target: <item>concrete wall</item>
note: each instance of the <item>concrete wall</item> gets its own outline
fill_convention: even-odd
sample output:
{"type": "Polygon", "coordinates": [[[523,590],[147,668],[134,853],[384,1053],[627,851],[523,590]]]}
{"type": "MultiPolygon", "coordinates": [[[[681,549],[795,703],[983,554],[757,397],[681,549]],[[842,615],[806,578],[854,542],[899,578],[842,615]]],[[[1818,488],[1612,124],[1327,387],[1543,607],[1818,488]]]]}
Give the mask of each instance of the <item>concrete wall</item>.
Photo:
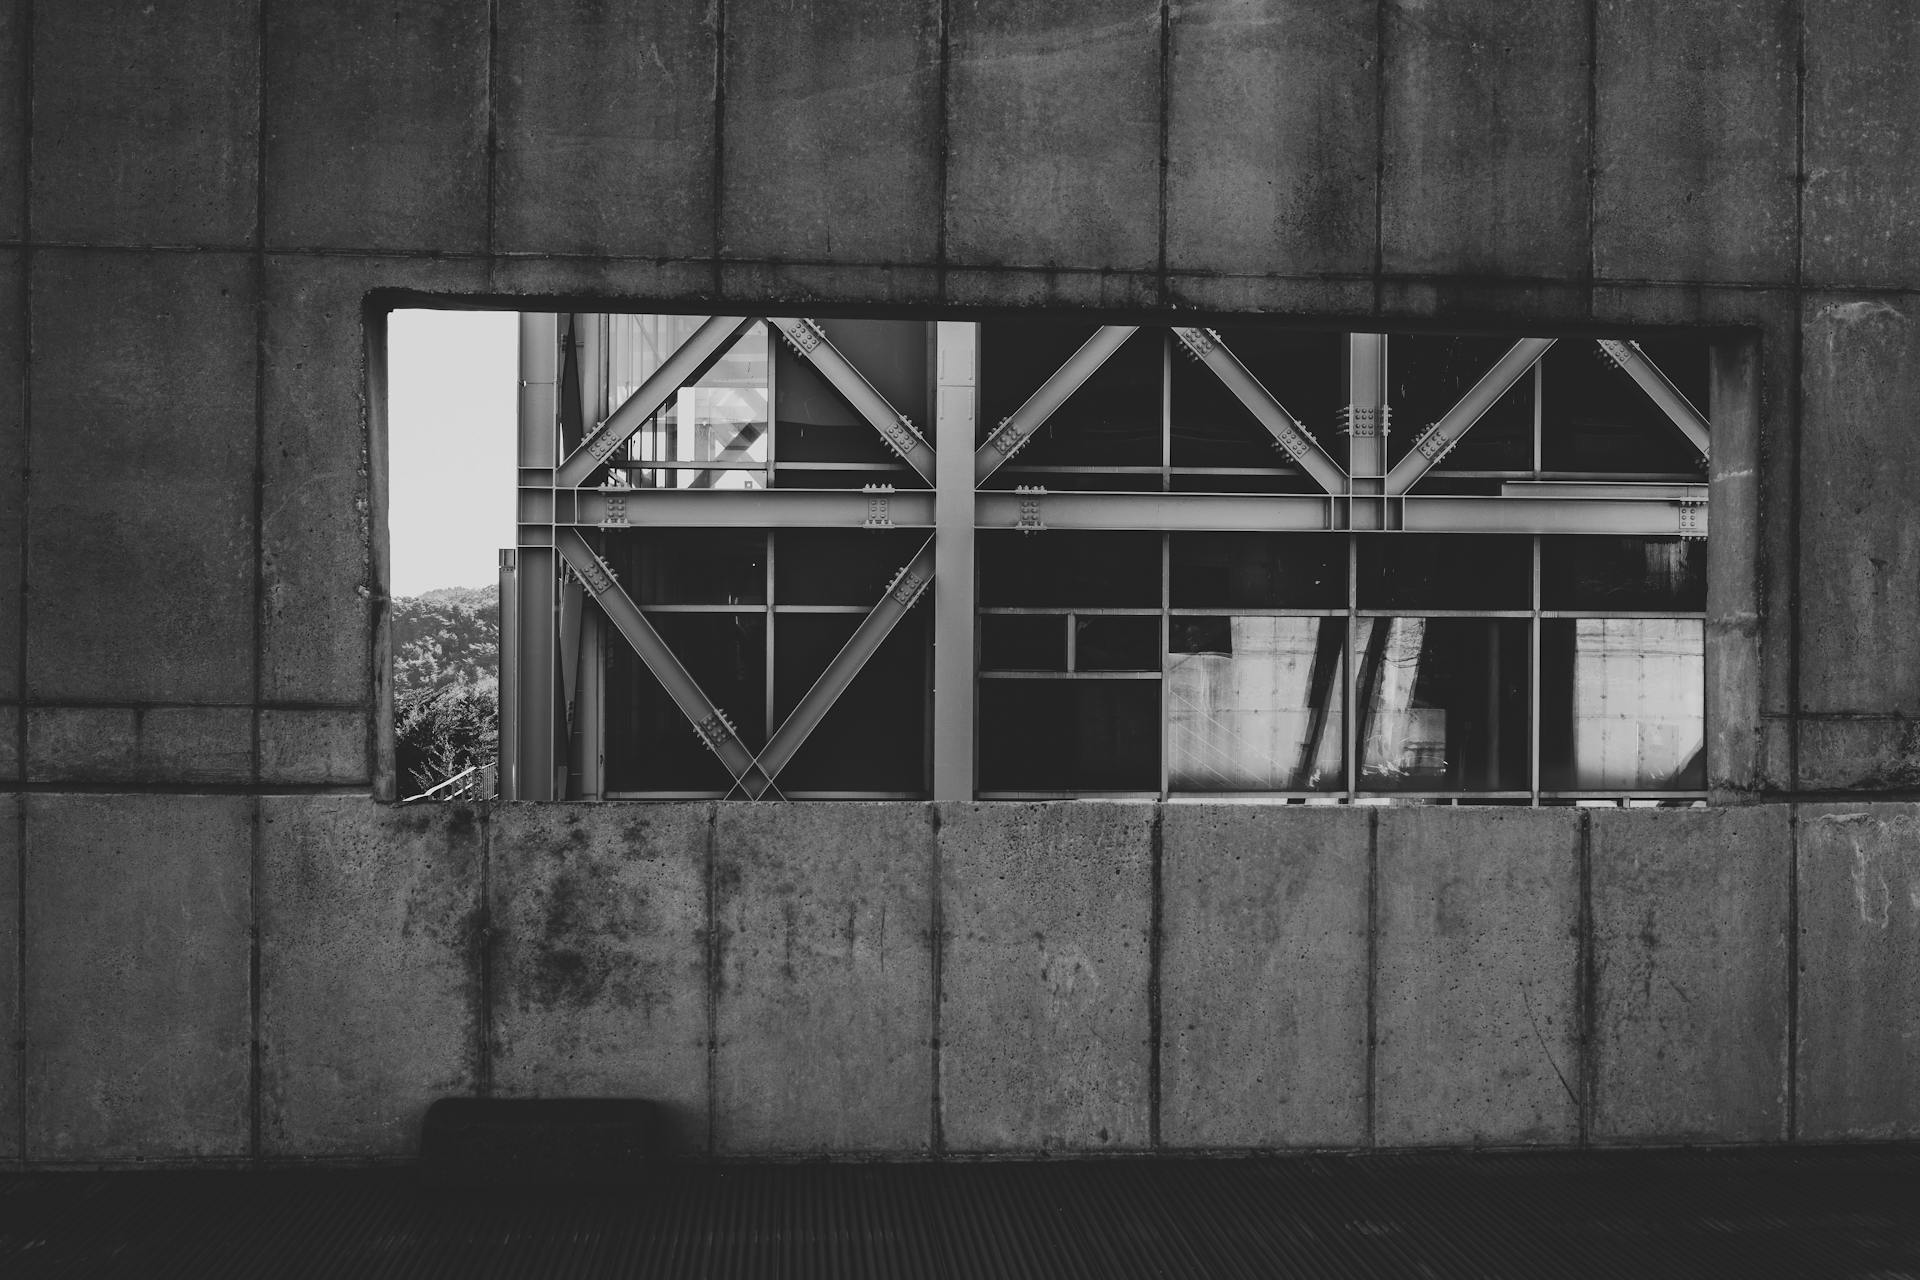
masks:
{"type": "Polygon", "coordinates": [[[1920,536],[1910,515],[1920,371],[1920,90],[1911,74],[1920,17],[1892,0],[1526,0],[879,5],[866,0],[716,0],[706,7],[193,0],[171,5],[0,2],[0,887],[0,1092],[0,1147],[39,1160],[397,1151],[425,1088],[543,1091],[633,1081],[685,1100],[715,1148],[1320,1143],[1908,1134],[1915,1104],[1900,1088],[1914,1013],[1886,994],[1916,961],[1903,895],[1913,828],[1895,806],[1920,795],[1920,536]],[[1711,324],[1750,343],[1722,385],[1758,389],[1717,423],[1709,677],[1714,795],[1793,820],[1726,815],[1522,818],[1253,816],[1035,818],[957,812],[936,842],[915,809],[872,832],[796,815],[728,818],[703,845],[693,819],[612,811],[578,819],[586,853],[502,863],[501,848],[559,848],[561,816],[406,817],[372,808],[385,564],[377,351],[382,308],[402,299],[675,306],[1096,308],[1139,318],[1254,312],[1346,325],[1486,324],[1574,333],[1711,324]],[[815,1055],[849,1037],[886,1047],[870,1113],[834,1118],[843,1078],[775,1079],[726,1052],[815,1055]],[[1273,945],[1293,958],[1245,974],[1254,1013],[1222,1007],[1213,947],[1273,945]],[[1201,874],[1206,824],[1272,835],[1290,853],[1201,874]],[[844,904],[805,898],[841,875],[887,897],[838,934],[844,904]],[[1041,856],[1053,821],[1071,862],[1112,872],[1111,899],[1041,856]],[[1782,993],[1769,946],[1781,901],[1799,925],[1782,993]],[[1243,892],[1323,904],[1273,919],[1233,911],[1243,892]],[[956,1055],[918,1076],[908,1048],[930,1023],[956,1055]],[[1355,823],[1367,827],[1367,930],[1354,915],[1355,823]],[[947,925],[930,951],[897,923],[924,904],[947,925]],[[473,993],[476,918],[504,929],[473,993]],[[1715,1093],[1653,1079],[1677,1061],[1713,1075],[1715,1093]],[[785,1026],[787,965],[819,1002],[785,1026]],[[1292,1060],[1284,1102],[1258,1106],[1273,1063],[1292,1060]],[[1368,979],[1366,1040],[1352,1026],[1354,973],[1368,979]],[[624,921],[636,940],[614,953],[589,942],[624,921]],[[1029,935],[1060,940],[1036,971],[1029,935]]]}

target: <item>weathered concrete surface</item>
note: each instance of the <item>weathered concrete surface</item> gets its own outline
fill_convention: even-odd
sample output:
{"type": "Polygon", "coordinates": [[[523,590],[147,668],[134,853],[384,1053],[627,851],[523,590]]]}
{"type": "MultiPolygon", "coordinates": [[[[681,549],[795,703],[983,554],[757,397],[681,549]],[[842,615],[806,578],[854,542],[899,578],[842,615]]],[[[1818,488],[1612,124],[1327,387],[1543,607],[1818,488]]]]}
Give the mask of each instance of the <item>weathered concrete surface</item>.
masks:
{"type": "Polygon", "coordinates": [[[1717,810],[1594,810],[1590,815],[1590,881],[1594,983],[1591,1134],[1597,1142],[1775,1142],[1786,1137],[1789,903],[1791,895],[1792,830],[1789,806],[1773,805],[1717,810]]]}
{"type": "Polygon", "coordinates": [[[371,776],[369,717],[364,710],[293,710],[266,708],[259,712],[260,780],[263,784],[345,785],[366,782],[371,776]]]}
{"type": "Polygon", "coordinates": [[[1920,721],[1902,716],[1833,719],[1803,718],[1797,722],[1799,788],[1812,792],[1851,791],[1909,791],[1920,786],[1920,721]]]}
{"type": "Polygon", "coordinates": [[[253,263],[241,254],[143,254],[42,250],[33,257],[32,425],[28,507],[29,593],[39,604],[27,610],[27,693],[42,700],[245,703],[253,697],[253,502],[255,387],[253,263]]]}
{"type": "MultiPolygon", "coordinates": [[[[1920,715],[1920,632],[1912,624],[1920,609],[1920,524],[1909,517],[1910,498],[1920,487],[1920,453],[1892,444],[1889,424],[1904,421],[1920,406],[1920,298],[1908,295],[1862,297],[1813,293],[1804,300],[1803,402],[1800,539],[1801,711],[1920,715]]],[[[1819,771],[1819,763],[1803,758],[1802,769],[1819,771]]]]}
{"type": "Polygon", "coordinates": [[[1600,0],[1596,8],[1594,263],[1596,276],[1619,278],[1788,282],[1793,277],[1796,191],[1796,66],[1798,7],[1786,0],[1744,0],[1708,5],[1677,5],[1651,0],[1600,0]]]}
{"type": "Polygon", "coordinates": [[[370,455],[367,392],[367,342],[362,310],[368,293],[380,287],[441,291],[483,290],[485,269],[476,263],[370,258],[270,256],[266,271],[262,396],[261,601],[261,690],[266,702],[365,703],[371,702],[373,571],[370,559],[375,530],[370,468],[385,465],[384,450],[370,455]]]}
{"type": "Polygon", "coordinates": [[[1167,306],[1227,312],[1264,312],[1321,316],[1335,321],[1374,315],[1374,287],[1371,279],[1306,279],[1228,275],[1189,275],[1173,273],[1166,280],[1167,306]]]}
{"type": "Polygon", "coordinates": [[[39,1162],[237,1156],[245,1153],[249,1134],[250,1006],[250,857],[254,801],[244,796],[197,796],[29,794],[26,798],[26,1154],[39,1162]]]}
{"type": "Polygon", "coordinates": [[[39,782],[83,782],[244,783],[252,779],[253,712],[246,707],[33,707],[26,709],[27,780],[39,782]]]}
{"type": "Polygon", "coordinates": [[[1166,1147],[1351,1147],[1366,1141],[1369,823],[1351,812],[1273,807],[1168,805],[1162,818],[1161,1139],[1166,1147]]]}
{"type": "Polygon", "coordinates": [[[497,10],[495,245],[502,252],[708,257],[713,245],[715,9],[704,5],[550,5],[528,0],[503,0],[497,10]]]}
{"type": "Polygon", "coordinates": [[[1153,808],[1146,805],[944,804],[937,807],[941,905],[940,1086],[944,1144],[956,1151],[1104,1150],[1145,1146],[1149,1138],[1149,949],[1153,808]]]}
{"type": "Polygon", "coordinates": [[[721,252],[732,257],[868,262],[930,262],[936,255],[940,223],[938,159],[941,127],[939,6],[877,0],[732,0],[727,7],[721,252]]]}
{"type": "MultiPolygon", "coordinates": [[[[248,245],[255,239],[260,69],[258,31],[259,0],[211,0],[191,6],[85,3],[33,6],[32,227],[37,239],[67,243],[248,245]]],[[[6,96],[12,100],[17,82],[9,78],[6,96]]]]}
{"type": "Polygon", "coordinates": [[[460,0],[423,0],[399,6],[366,0],[344,0],[329,5],[270,4],[266,32],[266,230],[269,246],[479,251],[488,247],[487,187],[489,7],[460,0]]]}
{"type": "Polygon", "coordinates": [[[1909,1140],[1920,1136],[1920,805],[1878,804],[1856,807],[1801,805],[1798,824],[1799,962],[1797,1037],[1797,1137],[1809,1141],[1869,1138],[1909,1140]]]}
{"type": "MultiPolygon", "coordinates": [[[[24,603],[21,593],[21,547],[25,534],[26,446],[23,395],[26,379],[27,333],[23,309],[25,274],[22,252],[0,248],[0,388],[7,389],[0,393],[0,606],[9,616],[10,624],[0,624],[0,702],[20,698],[20,620],[24,603]]],[[[5,121],[0,117],[0,133],[4,133],[5,121]]]]}
{"type": "MultiPolygon", "coordinates": [[[[27,82],[27,0],[0,0],[0,81],[23,88],[8,92],[0,102],[0,240],[17,240],[22,234],[27,185],[25,120],[27,104],[24,86],[27,82]]],[[[5,332],[4,322],[0,322],[0,333],[5,332]]]]}
{"type": "Polygon", "coordinates": [[[1384,127],[1381,228],[1383,266],[1388,273],[1456,273],[1472,276],[1575,277],[1587,264],[1588,5],[1580,0],[1465,0],[1436,6],[1413,0],[1389,0],[1384,13],[1384,127]]]}
{"type": "Polygon", "coordinates": [[[1157,265],[1159,252],[1160,52],[1159,6],[1149,0],[1069,0],[1032,7],[1009,0],[976,0],[949,11],[947,255],[955,264],[1140,269],[1157,265]]]}
{"type": "Polygon", "coordinates": [[[23,709],[14,705],[0,705],[0,780],[13,781],[21,778],[23,770],[23,753],[21,743],[23,731],[23,709]]]}
{"type": "Polygon", "coordinates": [[[20,905],[19,881],[21,864],[22,800],[18,794],[0,794],[0,1103],[6,1110],[0,1117],[0,1160],[19,1159],[23,1149],[18,1101],[23,1082],[22,1049],[24,1038],[19,997],[20,905]]]}
{"type": "Polygon", "coordinates": [[[261,1142],[264,1155],[376,1157],[414,1154],[426,1106],[436,1097],[472,1093],[479,1081],[482,829],[476,810],[463,806],[389,807],[358,797],[270,796],[260,799],[260,933],[261,1142]]]}
{"type": "Polygon", "coordinates": [[[1169,268],[1305,275],[1316,272],[1368,273],[1375,263],[1377,130],[1375,85],[1378,5],[1370,0],[1259,2],[1255,0],[1206,0],[1174,7],[1170,26],[1167,143],[1167,256],[1169,268]]]}
{"type": "Polygon", "coordinates": [[[680,1144],[705,1151],[708,1138],[707,862],[711,805],[501,805],[492,811],[490,883],[493,921],[491,1042],[493,1087],[504,1096],[646,1096],[668,1107],[680,1144]]]}
{"type": "Polygon", "coordinates": [[[847,805],[823,803],[773,807],[739,804],[720,805],[714,836],[713,873],[716,946],[715,1143],[721,1153],[785,1151],[925,1152],[932,1138],[932,827],[930,811],[920,805],[847,805]]]}
{"type": "Polygon", "coordinates": [[[1920,109],[1920,84],[1911,73],[1920,51],[1920,15],[1910,7],[1877,0],[1826,0],[1806,8],[1802,22],[1805,37],[1803,255],[1806,281],[1815,286],[1920,286],[1920,179],[1909,159],[1920,109]]]}
{"type": "Polygon", "coordinates": [[[1376,1140],[1382,1145],[1568,1143],[1578,1135],[1579,1045],[1578,1004],[1579,814],[1568,810],[1389,808],[1378,811],[1378,859],[1375,1100],[1376,1140]]]}

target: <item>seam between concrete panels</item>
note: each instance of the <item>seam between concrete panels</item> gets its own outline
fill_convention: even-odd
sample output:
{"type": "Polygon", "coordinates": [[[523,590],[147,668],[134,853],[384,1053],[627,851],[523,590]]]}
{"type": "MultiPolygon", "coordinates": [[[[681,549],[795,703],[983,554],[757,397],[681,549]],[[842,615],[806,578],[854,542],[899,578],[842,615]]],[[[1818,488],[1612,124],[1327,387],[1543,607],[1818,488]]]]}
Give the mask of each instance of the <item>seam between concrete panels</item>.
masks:
{"type": "Polygon", "coordinates": [[[1168,0],[1161,0],[1158,13],[1158,125],[1157,260],[1158,290],[1155,300],[1164,306],[1168,295],[1168,234],[1169,178],[1171,17],[1168,0]]]}
{"type": "MultiPolygon", "coordinates": [[[[938,8],[937,69],[938,121],[936,131],[935,173],[934,177],[936,208],[934,268],[935,276],[935,295],[943,305],[947,299],[946,277],[947,265],[947,210],[949,186],[949,73],[951,20],[950,0],[940,0],[938,8]]],[[[936,838],[938,831],[938,815],[936,809],[934,819],[936,838]]]]}
{"type": "Polygon", "coordinates": [[[726,33],[726,0],[710,0],[712,6],[714,43],[712,100],[713,106],[712,146],[713,155],[710,176],[710,249],[712,269],[712,289],[717,297],[723,294],[725,279],[722,259],[725,177],[726,33]]]}
{"type": "Polygon", "coordinates": [[[488,0],[487,12],[488,32],[484,97],[486,106],[485,171],[486,204],[485,215],[485,245],[490,263],[496,240],[497,206],[496,192],[498,139],[496,90],[499,55],[498,26],[498,0],[488,0]]]}
{"type": "Polygon", "coordinates": [[[250,802],[249,882],[249,1012],[250,1024],[248,1100],[249,1124],[248,1150],[251,1163],[258,1168],[263,1157],[263,1078],[262,967],[260,913],[264,831],[262,799],[255,795],[250,802]]]}
{"type": "Polygon", "coordinates": [[[1162,1000],[1164,913],[1164,854],[1163,825],[1165,805],[1156,803],[1150,829],[1150,879],[1148,957],[1148,1013],[1149,1053],[1148,1060],[1149,1146],[1156,1151],[1162,1147],[1162,1050],[1163,1016],[1162,1000]]]}
{"type": "Polygon", "coordinates": [[[1377,1146],[1377,1082],[1378,894],[1378,839],[1379,809],[1369,807],[1366,890],[1365,1027],[1364,1132],[1363,1145],[1370,1147],[1377,1146]]]}
{"type": "Polygon", "coordinates": [[[941,851],[941,813],[938,804],[929,804],[928,808],[929,820],[929,933],[930,955],[929,984],[931,1001],[929,1055],[930,1084],[929,1105],[929,1146],[932,1157],[937,1160],[946,1154],[942,1114],[943,1101],[941,1072],[942,1038],[941,992],[943,976],[944,927],[943,866],[941,851]]]}
{"type": "Polygon", "coordinates": [[[1784,1072],[1782,1135],[1787,1142],[1798,1140],[1798,1042],[1800,953],[1799,900],[1800,804],[1789,804],[1788,808],[1789,836],[1787,847],[1787,878],[1786,1000],[1784,1072]]]}
{"type": "Polygon", "coordinates": [[[706,1099],[705,1152],[712,1155],[717,1149],[717,1022],[718,986],[720,982],[716,895],[715,890],[718,804],[709,801],[705,847],[705,961],[706,1099]]]}
{"type": "Polygon", "coordinates": [[[1586,162],[1584,168],[1586,249],[1581,286],[1585,298],[1587,317],[1592,319],[1594,300],[1594,283],[1597,275],[1596,218],[1597,188],[1597,139],[1599,124],[1598,93],[1598,0],[1590,0],[1586,7],[1587,75],[1586,162]]]}
{"type": "Polygon", "coordinates": [[[1577,854],[1578,893],[1576,959],[1576,1016],[1578,1020],[1576,1077],[1579,1083],[1576,1101],[1577,1144],[1584,1147],[1592,1143],[1598,1087],[1594,1048],[1597,1031],[1597,969],[1594,957],[1594,922],[1592,902],[1592,827],[1590,810],[1582,809],[1578,811],[1577,854]]]}

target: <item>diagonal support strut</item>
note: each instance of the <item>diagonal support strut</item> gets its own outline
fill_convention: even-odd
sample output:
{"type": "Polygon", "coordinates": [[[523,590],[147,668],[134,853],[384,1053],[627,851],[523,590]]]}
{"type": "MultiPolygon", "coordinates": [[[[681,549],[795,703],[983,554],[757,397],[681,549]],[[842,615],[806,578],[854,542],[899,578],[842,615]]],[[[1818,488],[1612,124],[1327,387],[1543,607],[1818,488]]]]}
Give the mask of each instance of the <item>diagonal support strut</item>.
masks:
{"type": "Polygon", "coordinates": [[[1274,438],[1278,445],[1328,494],[1347,493],[1347,476],[1343,468],[1327,455],[1298,422],[1220,340],[1219,335],[1208,329],[1177,327],[1173,331],[1181,343],[1210,370],[1274,438]]]}
{"type": "Polygon", "coordinates": [[[777,328],[799,355],[811,362],[859,414],[875,429],[886,446],[910,465],[930,486],[935,483],[935,452],[905,414],[898,411],[834,345],[819,325],[810,319],[769,318],[769,322],[777,328]]]}
{"type": "Polygon", "coordinates": [[[1526,338],[1515,343],[1453,408],[1449,409],[1388,472],[1384,491],[1390,496],[1403,495],[1424,476],[1499,399],[1529,372],[1556,340],[1551,338],[1526,338]]]}
{"type": "Polygon", "coordinates": [[[1137,330],[1137,326],[1102,326],[1011,415],[975,451],[975,484],[982,484],[1025,444],[1034,432],[1137,330]]]}
{"type": "Polygon", "coordinates": [[[1710,429],[1708,421],[1633,341],[1598,340],[1598,346],[1609,359],[1632,378],[1704,457],[1709,457],[1710,429]]]}

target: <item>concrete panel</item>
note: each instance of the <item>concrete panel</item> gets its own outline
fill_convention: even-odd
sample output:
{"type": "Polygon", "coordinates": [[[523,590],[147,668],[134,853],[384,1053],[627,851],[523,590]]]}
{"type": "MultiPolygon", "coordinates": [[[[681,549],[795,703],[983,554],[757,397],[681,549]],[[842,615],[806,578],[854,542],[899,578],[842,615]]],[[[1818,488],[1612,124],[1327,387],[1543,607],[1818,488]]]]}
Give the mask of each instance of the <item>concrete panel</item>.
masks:
{"type": "Polygon", "coordinates": [[[1061,266],[1110,270],[1147,269],[1159,265],[1161,10],[1150,0],[1067,0],[1038,7],[1009,0],[982,0],[950,8],[949,40],[946,259],[960,265],[1061,266]]]}
{"type": "Polygon", "coordinates": [[[0,704],[0,780],[13,781],[23,778],[24,742],[23,709],[16,705],[0,704]]]}
{"type": "Polygon", "coordinates": [[[252,776],[253,736],[253,710],[249,707],[156,707],[140,710],[137,725],[136,776],[143,781],[161,782],[235,784],[249,781],[252,776]]]}
{"type": "Polygon", "coordinates": [[[497,8],[495,247],[502,252],[524,252],[705,257],[712,253],[715,54],[714,7],[706,5],[550,5],[527,0],[503,0],[497,8]]]}
{"type": "Polygon", "coordinates": [[[1802,718],[1795,722],[1799,763],[1796,788],[1803,791],[1905,791],[1920,787],[1920,721],[1899,717],[1851,717],[1843,719],[1802,718]]]}
{"type": "MultiPolygon", "coordinates": [[[[1920,609],[1920,523],[1908,517],[1911,496],[1920,489],[1920,454],[1905,445],[1905,424],[1920,408],[1920,299],[1910,295],[1864,298],[1812,293],[1806,299],[1804,319],[1800,537],[1801,707],[1803,711],[1920,714],[1920,633],[1912,624],[1920,609]]],[[[1802,769],[1821,772],[1820,762],[1802,759],[1802,769]]]]}
{"type": "Polygon", "coordinates": [[[1167,145],[1167,259],[1170,269],[1304,275],[1319,272],[1371,273],[1375,263],[1376,211],[1378,5],[1371,0],[1261,2],[1257,0],[1207,0],[1175,6],[1170,26],[1167,145]]]}
{"type": "Polygon", "coordinates": [[[136,254],[43,250],[33,257],[34,356],[29,494],[30,593],[47,605],[28,610],[26,679],[29,695],[39,699],[239,703],[253,698],[253,539],[256,366],[254,265],[243,255],[136,254]]]}
{"type": "Polygon", "coordinates": [[[480,292],[486,283],[480,264],[400,258],[269,257],[266,270],[263,403],[261,687],[267,701],[371,704],[374,521],[387,515],[371,508],[365,298],[376,288],[480,292]]]}
{"type": "Polygon", "coordinates": [[[266,784],[347,785],[367,782],[371,775],[369,717],[363,709],[292,710],[267,708],[260,711],[260,781],[266,784]]]}
{"type": "Polygon", "coordinates": [[[18,1159],[22,1154],[21,1107],[23,1081],[22,1060],[24,1030],[21,1022],[19,948],[22,799],[18,794],[0,794],[0,1160],[18,1159]]]}
{"type": "Polygon", "coordinates": [[[697,312],[714,306],[716,266],[708,261],[558,257],[494,257],[490,263],[490,293],[537,298],[546,307],[557,297],[615,303],[633,310],[655,305],[697,312]]]}
{"type": "Polygon", "coordinates": [[[1104,1150],[1145,1147],[1149,1139],[1149,989],[1153,806],[1081,803],[1026,805],[951,804],[938,806],[941,911],[940,1088],[944,1145],[958,1151],[1104,1150]]]}
{"type": "Polygon", "coordinates": [[[932,1137],[932,828],[930,811],[921,806],[820,804],[791,806],[722,805],[715,828],[713,881],[716,954],[715,1140],[719,1152],[926,1152],[932,1137]]]}
{"type": "Polygon", "coordinates": [[[1883,804],[1862,807],[1802,806],[1799,811],[1798,850],[1797,1135],[1807,1141],[1920,1138],[1920,805],[1883,804]]]}
{"type": "Polygon", "coordinates": [[[455,805],[384,806],[361,797],[271,796],[260,799],[260,937],[261,1143],[265,1155],[373,1157],[415,1154],[426,1106],[438,1096],[471,1094],[478,1085],[481,1035],[480,929],[483,835],[477,809],[455,805]]]}
{"type": "Polygon", "coordinates": [[[10,86],[0,103],[0,241],[22,238],[26,187],[26,140],[27,0],[0,0],[0,82],[10,86]]]}
{"type": "Polygon", "coordinates": [[[26,1155],[34,1161],[98,1161],[244,1155],[249,1139],[251,860],[253,800],[238,796],[80,795],[27,795],[26,870],[26,1155]]]}
{"type": "Polygon", "coordinates": [[[127,707],[32,707],[26,709],[26,778],[35,781],[97,782],[133,779],[137,754],[137,711],[127,707]]]}
{"type": "Polygon", "coordinates": [[[1592,1134],[1596,1141],[1731,1142],[1784,1140],[1787,1090],[1788,948],[1792,839],[1789,807],[1774,805],[1715,810],[1594,810],[1591,814],[1590,869],[1594,996],[1592,1062],[1592,1134]]]}
{"type": "Polygon", "coordinates": [[[733,0],[727,5],[721,252],[734,257],[864,262],[931,262],[936,256],[941,218],[938,166],[941,140],[940,5],[889,0],[733,0]]]}
{"type": "Polygon", "coordinates": [[[1152,308],[1162,305],[1162,279],[1156,274],[1144,271],[1014,270],[949,268],[944,274],[944,301],[947,305],[1047,309],[1074,308],[1152,308]]]}
{"type": "Polygon", "coordinates": [[[1787,0],[1734,0],[1722,3],[1678,5],[1651,0],[1602,0],[1596,11],[1594,270],[1601,277],[1699,281],[1788,282],[1793,278],[1796,205],[1796,67],[1799,6],[1787,0]]]}
{"type": "Polygon", "coordinates": [[[253,243],[257,226],[260,0],[210,0],[192,5],[158,5],[90,0],[33,7],[32,228],[37,240],[102,244],[194,244],[238,247],[253,243]]]}
{"type": "Polygon", "coordinates": [[[1379,317],[1387,321],[1440,322],[1457,328],[1492,327],[1507,329],[1516,324],[1556,326],[1588,320],[1591,292],[1583,285],[1551,283],[1505,283],[1481,280],[1388,280],[1382,282],[1378,304],[1379,317]]]}
{"type": "Polygon", "coordinates": [[[1270,807],[1169,805],[1163,816],[1163,876],[1161,1138],[1170,1147],[1360,1146],[1366,1141],[1369,818],[1365,812],[1270,807]]]}
{"type": "Polygon", "coordinates": [[[746,308],[807,307],[817,303],[882,306],[935,305],[941,301],[941,274],[936,268],[857,265],[801,264],[770,262],[727,262],[720,265],[720,292],[730,305],[746,308]]]}
{"type": "Polygon", "coordinates": [[[1376,1138],[1380,1145],[1563,1143],[1576,1139],[1580,1081],[1578,1000],[1579,814],[1569,810],[1409,808],[1380,810],[1377,839],[1376,1138]]]}
{"type": "MultiPolygon", "coordinates": [[[[17,250],[0,249],[0,611],[7,619],[0,622],[0,701],[20,697],[20,662],[24,601],[21,594],[26,478],[25,404],[27,345],[24,254],[17,250]]],[[[4,121],[0,119],[0,134],[4,134],[4,121]]]]}
{"type": "Polygon", "coordinates": [[[1803,18],[1805,71],[1802,140],[1806,178],[1802,204],[1804,280],[1813,286],[1920,286],[1920,176],[1910,161],[1915,120],[1920,117],[1920,83],[1911,72],[1920,53],[1920,10],[1882,0],[1826,0],[1806,7],[1803,18]]]}
{"type": "Polygon", "coordinates": [[[1209,275],[1170,274],[1166,281],[1166,305],[1171,308],[1234,313],[1263,312],[1294,317],[1321,318],[1337,325],[1373,316],[1375,309],[1375,288],[1371,279],[1341,280],[1303,279],[1274,276],[1209,275]]]}
{"type": "Polygon", "coordinates": [[[646,1097],[666,1106],[682,1146],[703,1152],[708,1136],[707,866],[711,806],[706,804],[608,805],[525,804],[495,807],[490,847],[493,923],[491,1036],[494,1086],[499,1095],[646,1097]]]}
{"type": "Polygon", "coordinates": [[[269,246],[477,251],[487,248],[487,187],[489,6],[461,0],[419,0],[405,5],[343,0],[328,5],[272,4],[266,28],[267,236],[269,246]]]}
{"type": "Polygon", "coordinates": [[[1384,270],[1390,273],[1453,273],[1478,276],[1576,277],[1587,267],[1588,4],[1575,0],[1459,0],[1439,6],[1416,0],[1388,0],[1384,35],[1384,156],[1381,233],[1384,270]]]}

